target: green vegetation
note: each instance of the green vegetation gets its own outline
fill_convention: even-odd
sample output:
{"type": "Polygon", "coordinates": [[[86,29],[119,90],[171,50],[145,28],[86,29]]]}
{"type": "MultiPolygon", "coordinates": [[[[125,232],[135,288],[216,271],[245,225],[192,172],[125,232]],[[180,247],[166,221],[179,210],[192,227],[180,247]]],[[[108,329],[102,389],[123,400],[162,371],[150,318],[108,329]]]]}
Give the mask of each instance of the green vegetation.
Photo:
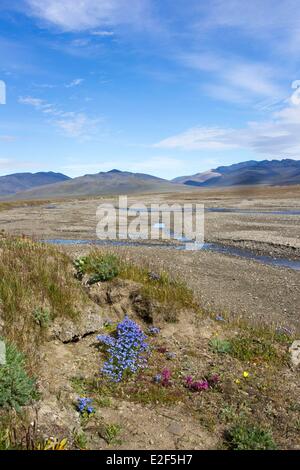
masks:
{"type": "Polygon", "coordinates": [[[114,444],[116,445],[121,444],[121,440],[119,438],[120,432],[121,434],[121,429],[119,425],[115,424],[109,424],[105,426],[105,431],[103,437],[109,445],[114,444]]]}
{"type": "Polygon", "coordinates": [[[35,386],[35,380],[29,377],[25,369],[25,357],[17,349],[13,344],[6,343],[6,364],[0,367],[0,407],[12,407],[18,410],[22,406],[26,405],[33,399],[37,397],[35,386]]]}
{"type": "Polygon", "coordinates": [[[266,339],[255,336],[245,334],[232,339],[231,342],[230,354],[234,357],[242,361],[262,361],[270,363],[271,362],[276,363],[282,361],[284,358],[276,349],[271,341],[266,339]]]}
{"type": "Polygon", "coordinates": [[[0,429],[0,451],[5,450],[9,450],[12,448],[11,443],[11,439],[10,432],[8,428],[4,428],[6,429],[0,429]]]}
{"type": "Polygon", "coordinates": [[[85,450],[87,447],[87,438],[84,432],[82,431],[74,431],[73,434],[74,445],[75,445],[77,449],[81,450],[85,450]]]}
{"type": "Polygon", "coordinates": [[[36,308],[33,313],[33,317],[36,323],[42,328],[46,328],[50,324],[51,320],[51,312],[46,308],[36,308]]]}
{"type": "MultiPolygon", "coordinates": [[[[244,332],[240,335],[227,340],[216,338],[210,340],[209,345],[212,351],[221,354],[229,354],[235,358],[243,362],[263,362],[277,364],[282,364],[286,358],[286,352],[276,347],[276,338],[271,339],[257,334],[251,330],[244,332]]],[[[279,338],[277,343],[281,344],[281,338],[279,338]]]]}
{"type": "Polygon", "coordinates": [[[234,426],[229,430],[227,438],[229,448],[233,450],[275,450],[277,447],[273,440],[272,435],[267,431],[257,426],[253,426],[252,424],[242,423],[234,426]]]}
{"type": "Polygon", "coordinates": [[[118,259],[115,255],[107,254],[102,254],[99,252],[94,253],[88,256],[79,258],[75,260],[74,265],[77,271],[77,275],[80,280],[85,274],[90,275],[88,282],[89,284],[93,284],[99,282],[103,282],[110,281],[118,275],[119,271],[119,263],[118,259]]]}
{"type": "Polygon", "coordinates": [[[214,338],[210,340],[209,345],[213,352],[215,352],[221,354],[230,353],[232,348],[231,342],[227,340],[222,340],[218,338],[214,338]]]}

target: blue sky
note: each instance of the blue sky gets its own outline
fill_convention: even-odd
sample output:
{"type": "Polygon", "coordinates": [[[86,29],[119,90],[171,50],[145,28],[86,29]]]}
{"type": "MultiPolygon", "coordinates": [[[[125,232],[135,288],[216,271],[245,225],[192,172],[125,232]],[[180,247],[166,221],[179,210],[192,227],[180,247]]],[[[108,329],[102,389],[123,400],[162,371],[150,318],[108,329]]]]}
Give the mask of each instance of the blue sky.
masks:
{"type": "Polygon", "coordinates": [[[0,105],[0,174],[24,171],[60,171],[72,176],[117,169],[149,173],[167,178],[194,173],[219,166],[249,159],[300,158],[300,43],[300,9],[298,0],[212,0],[208,2],[200,0],[65,0],[0,0],[0,78],[6,85],[6,105],[0,105]]]}

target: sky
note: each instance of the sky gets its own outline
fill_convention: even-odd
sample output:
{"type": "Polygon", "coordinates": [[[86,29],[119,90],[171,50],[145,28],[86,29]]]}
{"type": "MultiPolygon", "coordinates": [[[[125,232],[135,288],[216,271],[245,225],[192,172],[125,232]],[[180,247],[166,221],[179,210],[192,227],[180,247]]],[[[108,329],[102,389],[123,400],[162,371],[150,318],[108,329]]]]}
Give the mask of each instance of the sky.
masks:
{"type": "Polygon", "coordinates": [[[299,0],[162,0],[0,0],[0,175],[17,172],[58,171],[73,177],[85,174],[118,169],[151,174],[169,179],[182,175],[188,175],[240,161],[289,158],[300,159],[300,15],[299,0]]]}

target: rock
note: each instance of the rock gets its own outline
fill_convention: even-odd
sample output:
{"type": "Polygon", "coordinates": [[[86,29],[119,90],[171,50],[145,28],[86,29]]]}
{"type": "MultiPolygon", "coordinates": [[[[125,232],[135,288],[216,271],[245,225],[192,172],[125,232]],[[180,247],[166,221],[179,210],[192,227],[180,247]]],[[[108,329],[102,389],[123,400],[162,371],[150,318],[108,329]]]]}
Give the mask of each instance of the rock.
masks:
{"type": "Polygon", "coordinates": [[[167,359],[170,360],[174,360],[176,357],[176,353],[172,352],[166,352],[166,354],[165,354],[167,359]]]}
{"type": "Polygon", "coordinates": [[[88,288],[88,294],[92,301],[99,305],[99,306],[103,306],[108,303],[107,302],[107,285],[104,283],[96,283],[98,284],[94,284],[88,288]]]}
{"type": "Polygon", "coordinates": [[[171,423],[167,429],[168,432],[177,436],[182,436],[184,432],[182,425],[179,423],[174,421],[174,422],[171,423]]]}
{"type": "Polygon", "coordinates": [[[52,396],[46,399],[39,403],[39,407],[37,413],[37,420],[39,427],[45,431],[48,430],[47,435],[54,430],[56,431],[57,435],[61,435],[61,437],[67,437],[67,434],[71,433],[72,428],[80,426],[80,419],[79,415],[76,411],[72,404],[65,406],[58,402],[56,398],[52,396]]]}
{"type": "Polygon", "coordinates": [[[291,355],[291,360],[292,364],[296,367],[298,367],[300,363],[300,340],[295,340],[289,349],[289,351],[291,355]]]}
{"type": "Polygon", "coordinates": [[[94,311],[89,311],[76,321],[76,320],[73,321],[69,319],[60,320],[56,320],[53,324],[50,331],[50,339],[56,338],[65,343],[77,341],[83,337],[87,335],[92,334],[101,330],[103,326],[103,320],[102,316],[94,311]]]}
{"type": "Polygon", "coordinates": [[[160,275],[152,271],[151,270],[148,274],[148,278],[153,281],[160,281],[161,277],[160,275]]]}

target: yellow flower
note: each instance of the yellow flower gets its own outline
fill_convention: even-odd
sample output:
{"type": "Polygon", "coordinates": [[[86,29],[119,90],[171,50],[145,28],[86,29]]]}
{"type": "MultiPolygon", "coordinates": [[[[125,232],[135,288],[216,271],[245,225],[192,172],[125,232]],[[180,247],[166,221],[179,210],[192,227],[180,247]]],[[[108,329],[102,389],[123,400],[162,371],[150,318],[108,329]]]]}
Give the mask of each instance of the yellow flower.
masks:
{"type": "Polygon", "coordinates": [[[235,383],[238,384],[240,383],[240,380],[238,379],[236,379],[235,383]]]}
{"type": "Polygon", "coordinates": [[[249,376],[249,372],[245,371],[243,373],[243,377],[246,378],[250,377],[249,376]]]}

